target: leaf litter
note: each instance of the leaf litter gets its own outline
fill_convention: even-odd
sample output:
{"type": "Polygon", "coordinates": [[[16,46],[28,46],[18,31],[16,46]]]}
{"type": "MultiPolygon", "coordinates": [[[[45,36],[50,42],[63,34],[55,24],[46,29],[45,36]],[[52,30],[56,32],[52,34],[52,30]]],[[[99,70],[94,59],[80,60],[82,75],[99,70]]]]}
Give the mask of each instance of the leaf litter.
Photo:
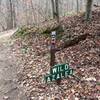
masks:
{"type": "MultiPolygon", "coordinates": [[[[83,16],[78,16],[63,18],[62,23],[65,27],[65,31],[62,35],[68,35],[69,32],[72,35],[78,35],[82,34],[87,33],[91,35],[90,37],[87,37],[87,39],[74,46],[69,47],[62,50],[56,53],[56,62],[59,63],[67,63],[71,66],[70,67],[74,69],[74,75],[79,78],[78,82],[74,77],[69,77],[62,80],[60,85],[59,86],[54,82],[53,82],[46,84],[44,82],[44,75],[50,71],[50,64],[49,66],[50,60],[50,54],[49,49],[50,43],[50,39],[39,34],[35,34],[31,36],[27,37],[23,40],[22,40],[18,38],[15,43],[13,47],[13,53],[17,56],[20,61],[21,67],[18,74],[19,80],[19,84],[25,87],[25,90],[27,95],[30,99],[31,100],[99,100],[100,98],[100,11],[93,11],[93,14],[91,22],[85,22],[83,16]]],[[[56,42],[60,45],[61,45],[60,41],[56,42]]]]}

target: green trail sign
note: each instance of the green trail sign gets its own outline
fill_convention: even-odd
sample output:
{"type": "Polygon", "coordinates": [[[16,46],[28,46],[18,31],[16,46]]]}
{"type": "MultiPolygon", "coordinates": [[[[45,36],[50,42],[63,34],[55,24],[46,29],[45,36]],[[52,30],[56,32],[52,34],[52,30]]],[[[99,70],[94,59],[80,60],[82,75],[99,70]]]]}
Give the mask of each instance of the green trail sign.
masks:
{"type": "Polygon", "coordinates": [[[60,64],[56,65],[50,69],[50,74],[46,75],[44,78],[46,83],[49,82],[55,81],[59,79],[61,79],[70,75],[73,75],[73,69],[70,68],[68,64],[60,64]]]}

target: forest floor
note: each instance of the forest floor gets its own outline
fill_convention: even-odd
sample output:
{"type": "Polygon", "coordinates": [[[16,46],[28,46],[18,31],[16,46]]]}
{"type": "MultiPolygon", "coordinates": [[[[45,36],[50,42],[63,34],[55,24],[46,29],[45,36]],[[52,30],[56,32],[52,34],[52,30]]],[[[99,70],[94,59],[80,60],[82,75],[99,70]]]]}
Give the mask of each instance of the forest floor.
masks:
{"type": "Polygon", "coordinates": [[[13,42],[10,38],[10,36],[17,30],[12,30],[8,31],[0,33],[0,100],[27,100],[27,99],[22,88],[18,85],[18,80],[17,76],[18,68],[20,67],[15,56],[14,55],[12,51],[12,46],[13,42]]]}
{"type": "MultiPolygon", "coordinates": [[[[81,41],[77,44],[73,46],[69,47],[57,52],[56,55],[56,62],[60,64],[61,63],[68,63],[70,67],[74,69],[74,75],[78,77],[79,78],[70,77],[63,79],[62,80],[60,85],[58,85],[54,82],[53,82],[46,84],[44,81],[44,75],[50,71],[50,54],[49,50],[50,46],[50,39],[44,36],[45,35],[35,34],[35,33],[31,36],[27,36],[23,39],[19,38],[15,39],[9,38],[9,34],[5,39],[0,39],[0,100],[100,100],[100,10],[93,12],[92,21],[87,23],[84,20],[83,16],[66,17],[62,23],[63,23],[65,27],[65,31],[66,32],[62,33],[65,37],[69,34],[68,38],[72,35],[78,35],[86,33],[88,33],[92,36],[88,36],[85,41],[81,41]]],[[[60,41],[59,40],[57,45],[61,45],[60,41]]],[[[64,38],[65,39],[68,37],[64,38]]]]}
{"type": "MultiPolygon", "coordinates": [[[[49,50],[50,46],[50,39],[48,39],[42,35],[33,33],[33,35],[24,39],[18,39],[15,41],[15,45],[13,47],[16,54],[16,55],[21,61],[22,66],[19,73],[19,84],[23,86],[25,89],[26,93],[29,98],[29,100],[100,100],[100,9],[97,10],[99,11],[94,11],[93,14],[91,22],[85,22],[83,16],[66,17],[62,22],[65,27],[64,33],[61,33],[65,36],[69,35],[68,38],[72,35],[78,35],[87,33],[91,35],[86,38],[86,40],[82,41],[75,45],[64,49],[56,53],[56,62],[60,64],[61,63],[67,63],[71,66],[70,67],[74,69],[74,75],[78,77],[78,81],[77,78],[70,77],[62,80],[61,84],[59,85],[58,85],[54,82],[53,82],[46,84],[44,81],[44,75],[50,71],[50,54],[49,50]]],[[[59,46],[62,43],[58,42],[59,46]]]]}

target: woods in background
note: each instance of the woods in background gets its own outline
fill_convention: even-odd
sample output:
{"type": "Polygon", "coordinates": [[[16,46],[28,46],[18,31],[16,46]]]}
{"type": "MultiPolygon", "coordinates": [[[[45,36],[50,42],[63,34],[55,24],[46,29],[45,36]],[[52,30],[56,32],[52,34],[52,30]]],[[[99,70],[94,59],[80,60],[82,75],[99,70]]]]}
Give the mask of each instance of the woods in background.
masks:
{"type": "Polygon", "coordinates": [[[91,10],[93,2],[98,5],[99,5],[100,0],[99,2],[99,0],[87,0],[88,1],[84,0],[0,0],[0,31],[2,31],[14,28],[19,27],[26,25],[26,26],[31,25],[40,25],[38,24],[44,21],[51,20],[49,19],[55,18],[59,19],[60,16],[65,16],[76,13],[83,11],[85,11],[85,7],[86,9],[86,19],[90,18],[91,10]],[[86,2],[87,4],[87,6],[86,7],[86,2]]]}

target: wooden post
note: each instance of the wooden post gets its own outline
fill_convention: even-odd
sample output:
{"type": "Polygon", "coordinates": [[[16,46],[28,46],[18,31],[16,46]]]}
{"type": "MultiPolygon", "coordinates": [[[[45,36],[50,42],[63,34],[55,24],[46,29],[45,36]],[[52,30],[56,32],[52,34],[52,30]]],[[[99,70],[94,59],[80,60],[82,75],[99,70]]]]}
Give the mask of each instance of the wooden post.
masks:
{"type": "Polygon", "coordinates": [[[51,67],[54,66],[56,62],[55,61],[55,50],[56,38],[56,32],[54,30],[51,34],[51,42],[50,55],[51,55],[50,64],[51,67]]]}
{"type": "MultiPolygon", "coordinates": [[[[53,31],[51,34],[51,42],[50,55],[51,55],[50,62],[50,66],[53,67],[56,63],[55,58],[56,46],[55,48],[56,42],[56,31],[53,31]]],[[[57,85],[60,85],[61,80],[57,80],[57,85]]]]}

